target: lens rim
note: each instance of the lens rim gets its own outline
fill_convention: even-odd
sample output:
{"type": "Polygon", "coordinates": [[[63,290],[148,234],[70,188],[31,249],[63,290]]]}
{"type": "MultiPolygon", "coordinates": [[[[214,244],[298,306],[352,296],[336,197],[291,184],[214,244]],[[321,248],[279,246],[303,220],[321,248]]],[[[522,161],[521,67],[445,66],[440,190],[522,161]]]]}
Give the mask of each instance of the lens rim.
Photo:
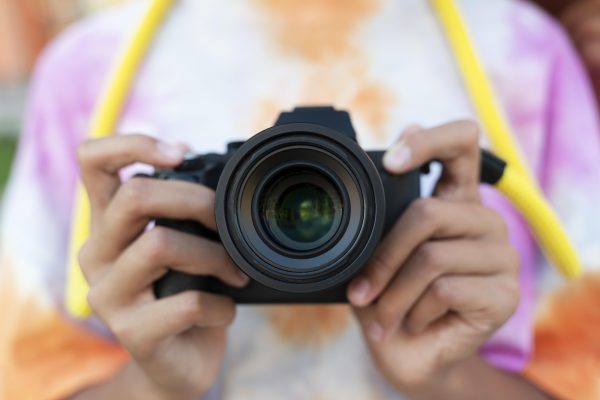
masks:
{"type": "MultiPolygon", "coordinates": [[[[224,247],[234,262],[253,279],[264,285],[276,290],[295,293],[317,292],[335,287],[346,282],[359,271],[374,251],[381,237],[385,218],[385,200],[382,182],[377,169],[367,154],[357,143],[341,133],[320,125],[304,123],[291,123],[270,128],[252,137],[235,152],[225,167],[218,184],[216,198],[216,217],[219,234],[224,247]],[[349,181],[343,183],[357,189],[352,194],[359,202],[359,218],[349,217],[349,223],[356,225],[356,230],[347,242],[347,248],[340,254],[322,263],[316,268],[301,270],[274,264],[272,259],[256,251],[258,246],[265,246],[259,235],[246,236],[239,226],[254,226],[250,212],[239,212],[239,205],[248,202],[248,198],[241,199],[242,195],[248,196],[248,191],[256,190],[256,182],[248,182],[249,174],[257,165],[269,158],[279,150],[308,149],[329,156],[335,174],[344,173],[349,181]]],[[[333,253],[331,249],[318,256],[324,260],[333,253]]],[[[310,258],[302,262],[314,261],[318,258],[310,258]]]]}

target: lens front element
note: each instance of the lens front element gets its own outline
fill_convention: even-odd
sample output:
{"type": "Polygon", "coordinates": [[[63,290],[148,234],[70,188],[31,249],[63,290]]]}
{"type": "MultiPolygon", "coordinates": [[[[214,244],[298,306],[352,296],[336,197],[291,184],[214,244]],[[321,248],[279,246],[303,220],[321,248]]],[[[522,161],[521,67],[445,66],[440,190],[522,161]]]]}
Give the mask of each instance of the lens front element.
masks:
{"type": "Polygon", "coordinates": [[[330,231],[333,223],[333,216],[334,212],[332,199],[324,190],[311,184],[307,183],[292,187],[285,192],[280,198],[274,211],[275,221],[278,227],[289,239],[304,243],[309,243],[314,242],[323,237],[330,231]]]}
{"type": "Polygon", "coordinates": [[[383,188],[378,172],[366,153],[351,139],[328,128],[310,124],[287,124],[271,128],[249,139],[233,156],[226,166],[220,178],[217,190],[216,215],[220,239],[234,262],[246,273],[261,284],[281,292],[306,293],[333,290],[356,274],[373,252],[382,234],[385,208],[383,188]]]}
{"type": "Polygon", "coordinates": [[[310,173],[288,175],[278,179],[265,192],[262,203],[262,219],[267,232],[273,241],[279,245],[291,251],[307,251],[316,249],[326,244],[332,239],[339,228],[342,220],[343,206],[340,195],[332,183],[320,176],[310,173]]]}

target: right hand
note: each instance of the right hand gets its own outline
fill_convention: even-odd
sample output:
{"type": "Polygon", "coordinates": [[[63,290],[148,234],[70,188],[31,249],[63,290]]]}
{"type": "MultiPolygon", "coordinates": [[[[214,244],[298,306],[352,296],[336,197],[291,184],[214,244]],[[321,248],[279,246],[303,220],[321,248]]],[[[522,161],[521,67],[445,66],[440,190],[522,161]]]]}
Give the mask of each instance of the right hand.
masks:
{"type": "Polygon", "coordinates": [[[570,1],[564,8],[560,17],[565,27],[571,36],[574,43],[578,48],[585,63],[590,72],[592,72],[592,77],[598,80],[600,72],[600,0],[578,0],[576,1],[570,1]]]}
{"type": "Polygon", "coordinates": [[[231,286],[243,287],[249,279],[235,266],[219,243],[163,227],[145,229],[151,220],[158,217],[198,221],[208,228],[216,229],[214,214],[214,192],[205,186],[184,182],[136,178],[121,184],[118,174],[120,169],[137,161],[161,168],[174,167],[182,161],[185,151],[184,146],[171,146],[143,135],[128,135],[88,141],[78,148],[83,181],[89,196],[92,213],[90,237],[80,252],[80,266],[90,286],[88,298],[91,307],[131,355],[129,380],[136,380],[128,383],[147,390],[148,398],[167,399],[197,399],[213,385],[222,366],[227,326],[234,320],[235,306],[231,299],[214,294],[191,291],[156,300],[151,285],[170,268],[193,274],[215,276],[231,286]]]}

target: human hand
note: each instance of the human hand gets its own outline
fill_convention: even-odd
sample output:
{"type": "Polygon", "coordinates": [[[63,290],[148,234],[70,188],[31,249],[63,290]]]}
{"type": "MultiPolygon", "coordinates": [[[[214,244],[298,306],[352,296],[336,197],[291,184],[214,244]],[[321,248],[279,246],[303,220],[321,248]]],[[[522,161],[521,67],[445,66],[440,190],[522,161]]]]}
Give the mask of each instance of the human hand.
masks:
{"type": "Polygon", "coordinates": [[[575,44],[579,50],[586,65],[591,72],[596,73],[600,73],[600,0],[580,0],[569,2],[564,8],[560,17],[565,27],[571,36],[575,44]]]}
{"type": "Polygon", "coordinates": [[[443,162],[444,170],[433,197],[413,202],[382,242],[369,263],[349,287],[348,296],[354,308],[372,355],[383,374],[401,393],[413,395],[430,392],[432,385],[443,385],[452,370],[475,355],[478,349],[514,312],[519,298],[518,276],[519,262],[516,251],[509,245],[506,228],[500,216],[480,203],[478,187],[480,155],[477,126],[469,122],[456,122],[431,129],[409,132],[386,155],[384,162],[389,172],[400,173],[418,167],[433,159],[443,162]]]}
{"type": "Polygon", "coordinates": [[[216,229],[214,217],[214,192],[203,186],[185,182],[135,178],[121,185],[118,175],[120,169],[135,162],[140,162],[163,168],[177,166],[183,159],[185,149],[181,146],[171,146],[142,135],[126,135],[85,142],[79,149],[82,178],[89,196],[92,212],[92,226],[90,238],[80,252],[80,263],[84,274],[90,285],[88,300],[94,312],[101,318],[132,356],[127,385],[146,389],[147,393],[137,393],[139,398],[162,399],[197,399],[213,385],[221,367],[224,353],[226,328],[234,319],[235,309],[232,299],[213,294],[190,291],[157,300],[152,291],[152,284],[170,268],[193,274],[212,275],[235,287],[245,286],[249,279],[232,263],[221,244],[163,227],[146,230],[149,221],[158,217],[198,221],[208,228],[216,229]]]}

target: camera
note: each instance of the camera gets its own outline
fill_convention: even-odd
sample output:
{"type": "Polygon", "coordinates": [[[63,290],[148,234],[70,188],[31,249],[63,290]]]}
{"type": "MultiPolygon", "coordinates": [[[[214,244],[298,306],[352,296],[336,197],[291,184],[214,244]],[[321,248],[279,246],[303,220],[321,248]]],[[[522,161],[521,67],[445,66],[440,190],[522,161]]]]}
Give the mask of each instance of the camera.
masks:
{"type": "Polygon", "coordinates": [[[199,290],[227,295],[239,303],[333,303],[346,302],[346,285],[368,261],[381,239],[411,202],[420,196],[420,171],[416,170],[400,175],[392,175],[385,172],[382,163],[384,151],[364,151],[359,145],[348,113],[329,107],[297,107],[293,111],[281,113],[275,125],[255,135],[245,142],[230,143],[223,154],[205,154],[188,158],[175,169],[155,171],[153,178],[167,180],[180,180],[201,184],[216,190],[216,221],[219,232],[214,232],[194,221],[157,219],[156,224],[221,242],[234,263],[250,277],[250,282],[245,288],[232,288],[213,277],[192,275],[170,270],[154,284],[154,293],[159,298],[188,290],[199,290]]]}

